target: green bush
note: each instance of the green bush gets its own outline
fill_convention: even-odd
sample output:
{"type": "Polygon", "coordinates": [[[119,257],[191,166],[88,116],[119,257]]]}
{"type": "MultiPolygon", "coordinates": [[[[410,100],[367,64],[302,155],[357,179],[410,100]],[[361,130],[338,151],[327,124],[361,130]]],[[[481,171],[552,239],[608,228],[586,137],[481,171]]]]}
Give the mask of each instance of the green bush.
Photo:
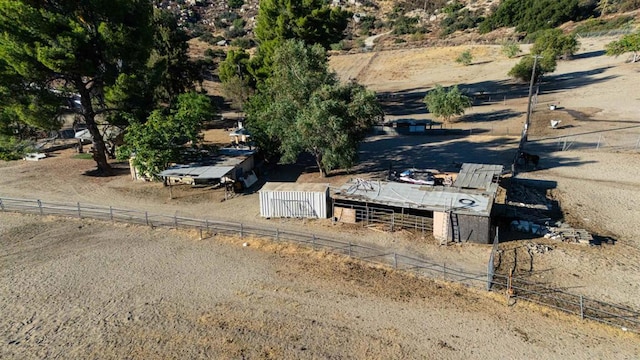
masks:
{"type": "Polygon", "coordinates": [[[223,59],[226,57],[226,53],[224,50],[220,49],[213,49],[209,48],[204,51],[204,56],[208,58],[219,58],[223,59]]]}
{"type": "Polygon", "coordinates": [[[244,5],[244,0],[227,0],[227,3],[230,8],[235,9],[242,7],[243,3],[244,5]]]}
{"type": "Polygon", "coordinates": [[[341,42],[330,44],[330,46],[331,50],[338,51],[342,51],[344,48],[344,41],[339,41],[341,42]]]}
{"type": "Polygon", "coordinates": [[[411,34],[417,31],[418,18],[412,17],[408,17],[403,14],[399,14],[393,23],[393,34],[398,35],[411,34]]]}
{"type": "Polygon", "coordinates": [[[546,73],[549,73],[555,71],[556,65],[556,60],[554,54],[551,52],[547,52],[541,55],[542,57],[535,61],[533,57],[529,55],[522,58],[519,63],[514,66],[509,72],[508,75],[514,78],[527,82],[531,81],[531,76],[533,72],[534,61],[536,65],[535,77],[534,81],[538,81],[538,79],[546,73]]]}
{"type": "Polygon", "coordinates": [[[473,57],[470,50],[466,50],[459,55],[456,60],[457,63],[460,63],[466,66],[470,65],[472,63],[473,57]]]}
{"type": "Polygon", "coordinates": [[[244,19],[240,18],[238,18],[234,20],[233,19],[232,26],[228,28],[225,32],[225,37],[228,38],[235,38],[245,36],[246,32],[244,28],[245,23],[244,19]]]}
{"type": "Polygon", "coordinates": [[[549,29],[537,32],[537,35],[534,44],[531,49],[531,54],[541,54],[548,51],[553,54],[555,58],[569,58],[575,54],[580,46],[574,34],[564,35],[561,29],[549,29]]]}
{"type": "Polygon", "coordinates": [[[33,152],[34,150],[31,142],[23,141],[17,139],[13,137],[4,136],[0,136],[0,159],[5,161],[18,160],[23,158],[26,153],[33,152]]]}
{"type": "Polygon", "coordinates": [[[244,49],[248,49],[252,47],[254,42],[250,39],[245,37],[241,37],[235,39],[231,41],[230,45],[239,47],[240,48],[244,49]]]}
{"type": "Polygon", "coordinates": [[[521,52],[520,45],[517,43],[513,41],[506,41],[502,43],[501,50],[503,54],[509,58],[514,58],[521,52]]]}
{"type": "Polygon", "coordinates": [[[360,30],[360,34],[365,36],[370,34],[370,31],[375,28],[376,18],[373,16],[368,15],[360,18],[359,26],[360,30]]]}
{"type": "Polygon", "coordinates": [[[449,9],[448,16],[441,21],[442,35],[448,35],[456,31],[475,28],[484,20],[479,11],[473,12],[465,8],[459,8],[458,6],[454,6],[449,9]]]}

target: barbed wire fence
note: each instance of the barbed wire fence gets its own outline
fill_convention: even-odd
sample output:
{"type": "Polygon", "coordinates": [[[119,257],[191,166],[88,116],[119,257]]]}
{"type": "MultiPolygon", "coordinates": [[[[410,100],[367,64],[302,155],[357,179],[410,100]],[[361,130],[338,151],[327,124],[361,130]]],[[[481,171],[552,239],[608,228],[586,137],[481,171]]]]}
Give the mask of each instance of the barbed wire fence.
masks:
{"type": "Polygon", "coordinates": [[[486,273],[475,273],[453,266],[431,260],[358,244],[354,242],[329,238],[313,234],[247,224],[191,218],[175,215],[162,215],[141,211],[77,203],[73,204],[66,203],[46,202],[39,200],[7,198],[0,198],[0,211],[30,214],[61,216],[120,222],[156,227],[194,229],[199,232],[201,238],[220,235],[267,238],[277,242],[286,242],[299,244],[317,250],[321,250],[343,255],[373,264],[387,266],[428,278],[461,284],[470,287],[486,287],[486,290],[498,292],[506,291],[512,298],[525,300],[592,320],[634,332],[640,333],[640,311],[627,307],[591,299],[580,295],[571,294],[545,285],[495,273],[495,257],[498,250],[498,233],[495,237],[486,273]]]}

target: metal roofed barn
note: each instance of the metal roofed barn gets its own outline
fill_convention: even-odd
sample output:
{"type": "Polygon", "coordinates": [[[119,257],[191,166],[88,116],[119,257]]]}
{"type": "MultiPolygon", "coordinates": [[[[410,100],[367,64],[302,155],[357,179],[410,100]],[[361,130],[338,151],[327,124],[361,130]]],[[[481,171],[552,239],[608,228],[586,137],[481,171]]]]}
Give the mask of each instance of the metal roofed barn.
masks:
{"type": "Polygon", "coordinates": [[[254,167],[254,155],[255,151],[251,150],[228,148],[219,149],[219,154],[206,161],[188,164],[176,164],[159,173],[158,176],[164,178],[173,183],[179,182],[193,185],[220,182],[223,177],[227,177],[239,181],[247,175],[251,173],[254,167]]]}
{"type": "Polygon", "coordinates": [[[434,186],[356,179],[351,180],[332,195],[334,220],[350,223],[361,222],[365,225],[381,224],[391,230],[411,228],[424,232],[433,231],[434,236],[442,241],[489,243],[492,237],[491,214],[498,187],[498,181],[503,169],[502,165],[463,164],[461,170],[452,186],[434,186]]]}

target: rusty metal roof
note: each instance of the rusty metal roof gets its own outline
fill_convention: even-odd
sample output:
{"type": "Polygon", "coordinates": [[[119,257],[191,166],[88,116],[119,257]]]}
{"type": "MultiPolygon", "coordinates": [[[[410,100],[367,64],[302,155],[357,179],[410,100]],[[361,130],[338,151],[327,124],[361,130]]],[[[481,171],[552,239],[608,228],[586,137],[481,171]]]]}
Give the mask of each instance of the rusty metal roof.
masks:
{"type": "Polygon", "coordinates": [[[434,186],[359,179],[351,179],[332,195],[335,199],[340,199],[399,207],[436,211],[453,211],[454,213],[469,214],[481,216],[490,216],[491,211],[498,187],[497,181],[503,169],[503,165],[496,165],[465,163],[452,186],[434,186]]]}

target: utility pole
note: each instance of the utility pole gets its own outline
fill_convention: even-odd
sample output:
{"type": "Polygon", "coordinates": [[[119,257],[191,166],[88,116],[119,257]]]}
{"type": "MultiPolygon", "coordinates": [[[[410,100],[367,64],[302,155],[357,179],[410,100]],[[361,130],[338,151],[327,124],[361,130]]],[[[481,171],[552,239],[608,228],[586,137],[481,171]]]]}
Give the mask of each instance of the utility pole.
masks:
{"type": "Polygon", "coordinates": [[[524,127],[524,141],[527,141],[528,137],[528,130],[530,123],[530,118],[532,109],[532,98],[533,88],[535,77],[537,62],[538,58],[543,57],[539,55],[533,55],[534,61],[530,82],[528,98],[528,104],[525,124],[524,127]]]}

